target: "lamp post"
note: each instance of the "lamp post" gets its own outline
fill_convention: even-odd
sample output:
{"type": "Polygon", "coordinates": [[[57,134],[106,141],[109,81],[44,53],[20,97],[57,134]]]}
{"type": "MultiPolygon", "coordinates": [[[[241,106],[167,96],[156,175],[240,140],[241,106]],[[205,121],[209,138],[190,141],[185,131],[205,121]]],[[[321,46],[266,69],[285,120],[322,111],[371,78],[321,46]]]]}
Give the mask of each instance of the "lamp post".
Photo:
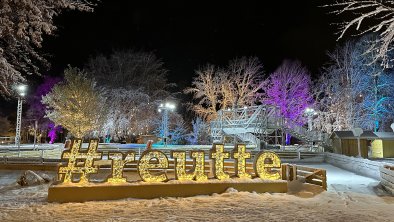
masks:
{"type": "Polygon", "coordinates": [[[314,109],[310,108],[306,108],[305,113],[307,115],[308,121],[308,131],[312,131],[313,127],[313,116],[317,114],[314,109]]]}
{"type": "Polygon", "coordinates": [[[160,104],[158,111],[161,112],[163,112],[162,120],[163,134],[164,147],[166,147],[167,146],[169,130],[168,127],[168,118],[169,120],[168,113],[169,111],[173,111],[175,109],[175,105],[170,103],[165,103],[167,104],[160,104]]]}
{"type": "Polygon", "coordinates": [[[15,86],[16,91],[18,95],[17,117],[16,126],[16,127],[15,146],[18,147],[18,157],[20,157],[20,141],[21,137],[20,135],[21,127],[22,109],[22,105],[23,99],[26,94],[27,89],[27,85],[22,84],[15,86]]]}

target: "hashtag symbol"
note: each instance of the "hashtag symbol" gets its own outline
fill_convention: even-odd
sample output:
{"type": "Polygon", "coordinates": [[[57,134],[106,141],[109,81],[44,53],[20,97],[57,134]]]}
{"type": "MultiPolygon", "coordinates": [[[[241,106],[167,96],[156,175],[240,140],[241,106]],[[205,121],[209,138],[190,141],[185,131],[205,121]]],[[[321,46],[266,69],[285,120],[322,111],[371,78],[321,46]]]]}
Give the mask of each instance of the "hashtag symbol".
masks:
{"type": "Polygon", "coordinates": [[[60,179],[64,182],[74,182],[73,175],[80,175],[79,183],[88,182],[88,178],[90,174],[97,173],[98,171],[98,167],[93,165],[94,160],[100,160],[102,157],[102,153],[97,152],[98,144],[98,140],[90,140],[89,146],[87,151],[81,151],[82,143],[82,139],[77,139],[72,142],[71,151],[64,151],[62,154],[62,159],[68,159],[68,162],[66,166],[60,166],[58,172],[60,179]],[[83,166],[81,166],[81,162],[79,160],[83,160],[83,166]]]}

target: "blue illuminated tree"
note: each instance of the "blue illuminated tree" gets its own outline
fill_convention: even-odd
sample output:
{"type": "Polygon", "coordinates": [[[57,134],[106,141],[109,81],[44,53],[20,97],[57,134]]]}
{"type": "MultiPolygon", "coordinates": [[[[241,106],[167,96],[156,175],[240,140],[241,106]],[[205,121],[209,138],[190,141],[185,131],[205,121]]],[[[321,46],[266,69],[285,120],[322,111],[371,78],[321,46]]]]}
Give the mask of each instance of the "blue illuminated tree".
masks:
{"type": "Polygon", "coordinates": [[[335,130],[348,130],[359,126],[365,130],[383,131],[388,130],[393,119],[394,75],[393,69],[381,66],[379,61],[375,61],[376,58],[373,52],[366,53],[367,49],[376,42],[374,35],[367,35],[356,41],[349,41],[342,45],[337,47],[334,51],[327,53],[330,58],[330,64],[326,66],[314,89],[317,100],[318,116],[314,125],[321,130],[330,133],[335,130]]]}
{"type": "Polygon", "coordinates": [[[210,143],[209,126],[202,118],[198,117],[192,121],[192,131],[186,138],[189,144],[194,144],[192,145],[199,144],[208,144],[210,143]]]}
{"type": "Polygon", "coordinates": [[[360,80],[352,85],[353,91],[361,92],[357,95],[353,95],[357,105],[355,114],[358,120],[355,124],[363,128],[378,131],[386,130],[391,123],[393,116],[392,114],[394,110],[392,104],[394,101],[394,70],[391,68],[386,68],[380,65],[380,61],[375,61],[376,56],[373,52],[365,53],[366,49],[370,48],[372,43],[376,42],[376,35],[366,35],[356,43],[354,52],[352,56],[352,66],[353,72],[359,76],[360,80]],[[386,126],[381,127],[384,123],[386,126]]]}
{"type": "MultiPolygon", "coordinates": [[[[183,119],[182,115],[179,114],[175,112],[169,112],[168,133],[168,139],[167,144],[180,145],[184,144],[186,143],[187,127],[185,122],[183,119]]],[[[156,129],[154,130],[154,134],[158,137],[163,138],[164,134],[164,130],[163,123],[161,115],[158,115],[155,121],[156,129]]],[[[164,141],[159,142],[163,144],[164,141]]]]}

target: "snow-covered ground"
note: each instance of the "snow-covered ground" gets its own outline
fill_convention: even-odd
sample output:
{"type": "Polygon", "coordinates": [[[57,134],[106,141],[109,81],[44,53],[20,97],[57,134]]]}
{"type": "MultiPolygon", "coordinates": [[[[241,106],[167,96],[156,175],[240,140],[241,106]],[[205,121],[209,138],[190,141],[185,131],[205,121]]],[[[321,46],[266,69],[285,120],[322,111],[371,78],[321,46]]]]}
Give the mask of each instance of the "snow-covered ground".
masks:
{"type": "Polygon", "coordinates": [[[227,193],[185,198],[163,198],[150,200],[130,199],[111,201],[97,201],[82,203],[70,203],[62,204],[46,202],[48,184],[44,185],[21,188],[12,184],[21,173],[17,171],[0,171],[0,221],[154,221],[189,221],[193,220],[206,221],[336,221],[394,221],[394,197],[386,195],[378,186],[378,181],[351,173],[326,164],[313,165],[327,169],[329,187],[327,192],[323,191],[318,187],[301,184],[297,182],[292,183],[288,194],[274,194],[266,193],[262,194],[243,192],[238,192],[230,188],[227,193]]]}

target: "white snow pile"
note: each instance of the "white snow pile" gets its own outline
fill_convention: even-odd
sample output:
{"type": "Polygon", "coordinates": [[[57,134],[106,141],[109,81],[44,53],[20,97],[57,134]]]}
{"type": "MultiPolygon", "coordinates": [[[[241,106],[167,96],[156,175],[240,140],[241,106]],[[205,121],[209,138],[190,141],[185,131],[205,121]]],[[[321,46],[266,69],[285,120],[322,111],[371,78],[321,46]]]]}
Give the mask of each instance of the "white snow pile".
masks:
{"type": "Polygon", "coordinates": [[[17,182],[20,186],[27,186],[38,185],[46,183],[48,183],[52,180],[49,176],[44,173],[40,173],[40,175],[30,170],[27,170],[20,176],[17,182]]]}
{"type": "Polygon", "coordinates": [[[48,184],[22,187],[16,186],[10,189],[3,189],[19,177],[21,172],[0,172],[0,221],[266,221],[270,220],[279,221],[393,221],[394,215],[394,197],[383,193],[376,195],[373,189],[378,184],[375,180],[358,176],[327,165],[329,179],[330,177],[328,191],[323,191],[320,187],[301,183],[297,181],[290,182],[288,194],[272,193],[258,193],[240,192],[233,188],[229,188],[222,194],[205,195],[186,198],[161,198],[149,200],[137,199],[128,199],[109,201],[94,201],[82,203],[67,203],[63,204],[47,202],[48,184]]]}
{"type": "Polygon", "coordinates": [[[124,221],[189,221],[193,220],[200,221],[265,221],[269,220],[280,221],[332,221],[336,220],[343,221],[391,221],[394,216],[394,197],[382,197],[346,192],[341,193],[331,192],[323,192],[307,198],[289,194],[273,194],[267,193],[261,194],[245,192],[238,192],[230,187],[225,193],[208,196],[200,196],[185,198],[160,198],[151,200],[129,199],[110,201],[96,201],[81,203],[67,203],[63,204],[46,202],[48,184],[29,187],[9,190],[0,194],[0,221],[124,221]]]}

